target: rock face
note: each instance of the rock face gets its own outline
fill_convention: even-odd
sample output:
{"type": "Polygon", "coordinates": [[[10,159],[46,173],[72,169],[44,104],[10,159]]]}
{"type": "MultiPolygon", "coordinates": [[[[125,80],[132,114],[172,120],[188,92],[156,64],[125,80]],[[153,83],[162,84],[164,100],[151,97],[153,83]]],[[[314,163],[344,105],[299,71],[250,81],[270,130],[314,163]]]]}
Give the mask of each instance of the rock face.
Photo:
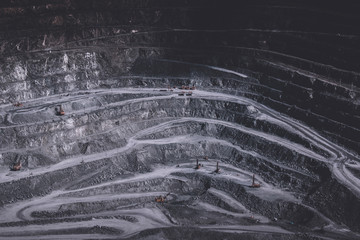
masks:
{"type": "Polygon", "coordinates": [[[236,1],[94,0],[36,0],[4,0],[0,4],[0,192],[0,239],[38,239],[45,236],[49,239],[97,239],[101,238],[162,239],[358,239],[360,230],[360,62],[355,60],[360,56],[359,4],[354,3],[342,6],[299,1],[240,1],[236,1]],[[14,163],[22,163],[20,171],[8,171],[14,163]],[[255,173],[255,184],[260,183],[260,189],[251,185],[255,173]],[[218,162],[221,171],[215,172],[218,162]]]}

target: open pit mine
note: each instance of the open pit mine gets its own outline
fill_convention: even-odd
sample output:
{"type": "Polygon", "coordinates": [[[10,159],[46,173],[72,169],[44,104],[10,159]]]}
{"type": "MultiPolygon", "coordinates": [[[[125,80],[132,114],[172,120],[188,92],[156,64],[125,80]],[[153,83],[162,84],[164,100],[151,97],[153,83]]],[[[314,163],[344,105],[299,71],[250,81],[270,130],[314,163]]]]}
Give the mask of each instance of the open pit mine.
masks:
{"type": "Polygon", "coordinates": [[[360,3],[344,1],[336,4],[330,1],[270,0],[170,0],[0,0],[0,239],[160,239],[333,240],[360,239],[360,3]]]}

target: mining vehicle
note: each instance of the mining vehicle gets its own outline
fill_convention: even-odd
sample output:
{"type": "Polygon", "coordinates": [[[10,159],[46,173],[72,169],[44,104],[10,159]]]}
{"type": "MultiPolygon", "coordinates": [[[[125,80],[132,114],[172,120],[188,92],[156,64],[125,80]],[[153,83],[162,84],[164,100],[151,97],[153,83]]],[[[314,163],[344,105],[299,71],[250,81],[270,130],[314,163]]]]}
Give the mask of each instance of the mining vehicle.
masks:
{"type": "Polygon", "coordinates": [[[22,103],[18,102],[13,105],[17,107],[22,107],[24,105],[22,103]]]}
{"type": "Polygon", "coordinates": [[[13,171],[19,171],[21,168],[21,163],[20,162],[16,162],[18,163],[14,163],[11,167],[10,165],[10,170],[13,171]]]}
{"type": "Polygon", "coordinates": [[[217,162],[215,173],[219,173],[220,169],[219,168],[219,163],[217,162]]]}
{"type": "Polygon", "coordinates": [[[65,114],[64,109],[63,111],[62,105],[57,105],[56,111],[56,115],[57,115],[61,116],[65,114]]]}
{"type": "Polygon", "coordinates": [[[200,169],[201,165],[201,163],[200,165],[198,159],[196,159],[196,164],[195,169],[200,169]]]}
{"type": "Polygon", "coordinates": [[[259,183],[255,183],[255,174],[253,174],[253,178],[252,178],[253,180],[252,185],[249,187],[255,188],[259,188],[260,186],[260,184],[259,183]]]}
{"type": "Polygon", "coordinates": [[[161,196],[161,195],[155,198],[155,202],[160,203],[166,202],[165,201],[168,195],[171,195],[170,194],[169,192],[167,195],[163,196],[161,196]]]}

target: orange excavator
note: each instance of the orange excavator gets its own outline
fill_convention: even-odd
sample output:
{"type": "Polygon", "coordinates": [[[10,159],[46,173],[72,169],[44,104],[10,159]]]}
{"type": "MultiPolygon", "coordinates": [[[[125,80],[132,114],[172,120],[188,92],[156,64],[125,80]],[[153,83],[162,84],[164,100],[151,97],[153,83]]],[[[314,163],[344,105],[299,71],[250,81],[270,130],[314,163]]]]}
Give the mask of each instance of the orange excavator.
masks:
{"type": "Polygon", "coordinates": [[[16,162],[18,163],[14,163],[11,167],[10,165],[10,170],[13,171],[19,171],[21,168],[22,167],[20,162],[16,162]]]}
{"type": "Polygon", "coordinates": [[[169,192],[168,194],[164,196],[160,196],[162,195],[156,197],[155,200],[155,202],[160,203],[166,202],[165,201],[168,195],[171,195],[170,194],[169,192]]]}
{"type": "Polygon", "coordinates": [[[57,105],[56,111],[56,115],[60,115],[59,116],[65,115],[65,113],[62,107],[62,105],[57,105]]]}
{"type": "Polygon", "coordinates": [[[255,174],[253,174],[253,179],[252,177],[253,180],[252,185],[249,187],[256,188],[260,188],[260,184],[259,183],[255,183],[255,174]]]}

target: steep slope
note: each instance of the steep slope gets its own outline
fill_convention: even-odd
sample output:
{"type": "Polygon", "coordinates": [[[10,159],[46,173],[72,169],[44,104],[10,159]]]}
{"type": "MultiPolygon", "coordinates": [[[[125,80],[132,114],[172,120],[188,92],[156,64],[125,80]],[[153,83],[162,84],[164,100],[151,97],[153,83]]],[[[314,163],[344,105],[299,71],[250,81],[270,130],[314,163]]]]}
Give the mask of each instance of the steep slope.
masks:
{"type": "Polygon", "coordinates": [[[359,56],[360,42],[358,4],[340,6],[309,3],[302,1],[243,1],[241,6],[235,1],[162,1],[158,0],[108,1],[76,1],[16,0],[0,2],[0,190],[0,239],[97,238],[174,239],[181,237],[196,239],[358,239],[360,229],[360,161],[359,62],[352,60],[359,56]],[[8,166],[16,162],[23,164],[20,171],[9,172],[8,166]],[[261,188],[251,187],[254,173],[261,188]],[[157,196],[167,196],[164,203],[154,201],[157,196]],[[64,109],[65,115],[58,115],[59,105],[64,109]],[[221,168],[219,173],[214,172],[218,162],[221,168]],[[200,161],[200,168],[196,169],[196,161],[200,161]]]}

